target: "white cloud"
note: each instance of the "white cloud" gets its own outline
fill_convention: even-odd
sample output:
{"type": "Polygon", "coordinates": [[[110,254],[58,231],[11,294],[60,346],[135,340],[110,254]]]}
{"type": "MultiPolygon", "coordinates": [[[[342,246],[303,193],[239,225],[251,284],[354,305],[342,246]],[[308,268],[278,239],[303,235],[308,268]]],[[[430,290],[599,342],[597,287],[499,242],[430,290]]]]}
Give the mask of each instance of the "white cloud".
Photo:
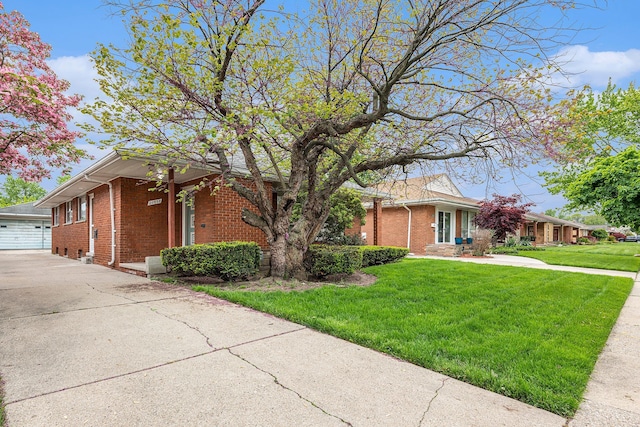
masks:
{"type": "Polygon", "coordinates": [[[95,98],[100,96],[104,97],[100,89],[98,84],[95,80],[98,76],[93,64],[92,59],[86,54],[81,56],[66,56],[48,60],[47,63],[53,69],[57,76],[70,82],[71,86],[69,92],[71,93],[83,95],[83,102],[92,102],[95,98]]]}
{"type": "Polygon", "coordinates": [[[605,87],[610,79],[614,84],[634,77],[640,70],[640,49],[630,49],[626,51],[610,51],[594,52],[590,51],[588,46],[580,45],[564,47],[552,58],[558,63],[567,75],[554,74],[551,79],[558,85],[577,87],[587,84],[595,88],[605,87]]]}

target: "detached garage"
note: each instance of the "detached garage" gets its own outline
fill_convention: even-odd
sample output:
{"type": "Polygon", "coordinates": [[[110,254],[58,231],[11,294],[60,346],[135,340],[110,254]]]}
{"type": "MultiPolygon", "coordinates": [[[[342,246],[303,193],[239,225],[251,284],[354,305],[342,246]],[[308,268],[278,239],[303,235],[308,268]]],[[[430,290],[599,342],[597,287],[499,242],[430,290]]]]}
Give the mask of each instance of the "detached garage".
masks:
{"type": "Polygon", "coordinates": [[[0,250],[11,249],[51,249],[51,214],[49,209],[38,209],[33,207],[34,203],[27,203],[8,207],[0,208],[0,250]]]}

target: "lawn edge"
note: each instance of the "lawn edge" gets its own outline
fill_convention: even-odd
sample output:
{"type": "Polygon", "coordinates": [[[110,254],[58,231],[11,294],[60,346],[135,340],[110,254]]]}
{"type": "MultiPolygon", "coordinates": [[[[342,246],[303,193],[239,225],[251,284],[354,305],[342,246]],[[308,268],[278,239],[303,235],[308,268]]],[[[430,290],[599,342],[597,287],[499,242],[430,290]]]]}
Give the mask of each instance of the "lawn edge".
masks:
{"type": "Polygon", "coordinates": [[[0,377],[0,427],[6,427],[6,414],[4,404],[4,383],[2,379],[2,377],[0,377]]]}

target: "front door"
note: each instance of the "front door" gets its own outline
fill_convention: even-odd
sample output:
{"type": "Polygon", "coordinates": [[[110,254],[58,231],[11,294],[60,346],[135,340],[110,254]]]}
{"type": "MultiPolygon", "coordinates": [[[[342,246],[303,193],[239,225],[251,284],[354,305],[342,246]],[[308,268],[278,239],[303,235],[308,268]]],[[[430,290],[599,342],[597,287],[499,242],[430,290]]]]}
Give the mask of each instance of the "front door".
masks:
{"type": "Polygon", "coordinates": [[[452,235],[452,213],[445,211],[438,211],[437,237],[437,243],[452,243],[453,240],[452,235]]]}
{"type": "Polygon", "coordinates": [[[186,246],[195,244],[195,201],[193,195],[188,195],[185,199],[183,203],[184,220],[183,231],[184,229],[183,236],[184,236],[183,245],[186,246]]]}

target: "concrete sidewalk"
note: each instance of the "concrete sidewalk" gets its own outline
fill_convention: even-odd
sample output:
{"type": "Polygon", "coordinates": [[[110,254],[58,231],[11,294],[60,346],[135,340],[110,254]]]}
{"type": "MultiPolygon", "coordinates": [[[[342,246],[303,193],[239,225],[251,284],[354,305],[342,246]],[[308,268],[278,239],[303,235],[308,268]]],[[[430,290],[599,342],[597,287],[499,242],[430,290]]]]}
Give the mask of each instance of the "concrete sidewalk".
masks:
{"type": "Polygon", "coordinates": [[[554,270],[572,272],[578,272],[588,274],[605,275],[631,278],[635,280],[638,273],[622,271],[608,270],[567,266],[551,265],[537,259],[525,257],[509,255],[496,254],[488,257],[448,257],[426,256],[417,256],[411,255],[410,258],[418,258],[435,259],[475,263],[480,264],[487,264],[511,266],[554,270]]]}
{"type": "Polygon", "coordinates": [[[619,351],[637,353],[638,347],[628,344],[627,334],[638,343],[638,288],[634,289],[635,307],[625,307],[623,314],[635,315],[628,327],[617,325],[613,335],[618,334],[622,341],[607,345],[612,357],[598,364],[583,407],[573,421],[399,360],[283,320],[185,289],[156,283],[95,265],[87,265],[41,252],[0,251],[0,375],[4,382],[6,412],[9,426],[153,426],[157,425],[206,426],[226,425],[241,426],[537,426],[640,425],[639,393],[621,378],[639,384],[637,373],[630,372],[638,358],[624,356],[625,371],[618,369],[613,383],[608,370],[610,365],[620,366],[619,351]],[[613,402],[604,401],[604,395],[612,397],[613,402]],[[619,399],[628,400],[624,409],[619,399]],[[593,418],[603,413],[609,418],[593,418]],[[600,421],[618,420],[623,424],[600,421]]]}

